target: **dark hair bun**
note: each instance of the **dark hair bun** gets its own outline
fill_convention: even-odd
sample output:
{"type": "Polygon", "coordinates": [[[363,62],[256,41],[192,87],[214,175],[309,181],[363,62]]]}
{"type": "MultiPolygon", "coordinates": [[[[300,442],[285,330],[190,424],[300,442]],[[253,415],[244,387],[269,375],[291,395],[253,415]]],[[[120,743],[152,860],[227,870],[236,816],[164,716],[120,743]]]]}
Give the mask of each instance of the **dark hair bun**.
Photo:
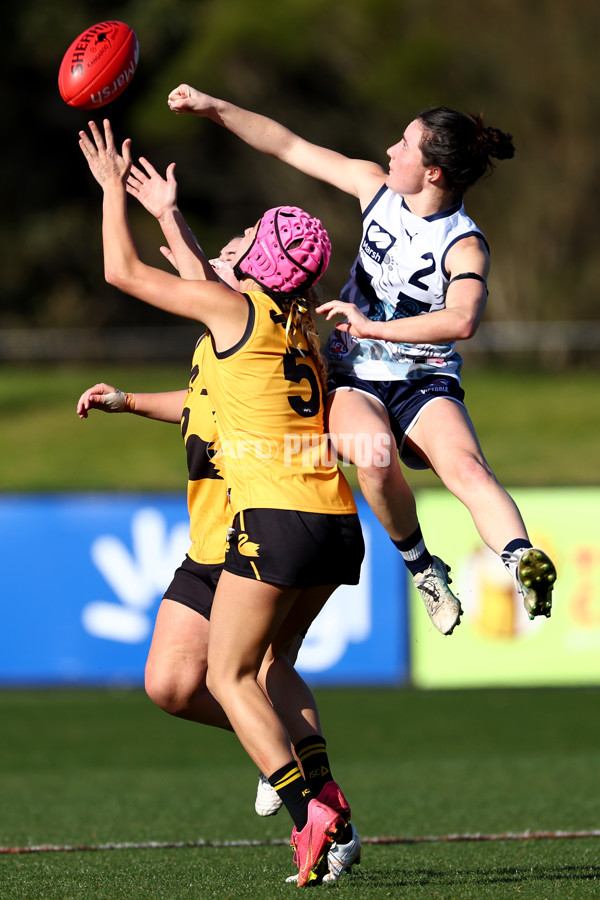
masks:
{"type": "Polygon", "coordinates": [[[512,135],[492,127],[484,127],[482,134],[482,142],[483,148],[489,156],[500,160],[513,158],[515,151],[512,135]]]}
{"type": "Polygon", "coordinates": [[[487,172],[494,170],[493,158],[501,160],[512,158],[515,152],[512,136],[492,127],[484,125],[482,114],[466,114],[444,107],[437,107],[422,111],[419,115],[423,130],[420,146],[423,161],[426,166],[437,166],[442,169],[446,188],[457,197],[462,196],[468,188],[487,172]]]}

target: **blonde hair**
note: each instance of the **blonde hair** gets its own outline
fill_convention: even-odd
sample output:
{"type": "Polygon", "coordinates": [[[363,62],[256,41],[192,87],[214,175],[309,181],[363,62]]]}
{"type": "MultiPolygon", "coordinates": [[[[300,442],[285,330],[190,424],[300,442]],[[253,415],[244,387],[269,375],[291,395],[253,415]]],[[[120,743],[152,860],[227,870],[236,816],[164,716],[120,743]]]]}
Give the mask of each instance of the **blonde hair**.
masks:
{"type": "Polygon", "coordinates": [[[310,286],[301,297],[286,298],[283,293],[277,294],[277,302],[282,311],[287,318],[286,331],[288,342],[293,345],[295,344],[294,333],[299,332],[304,338],[308,346],[310,355],[314,360],[322,389],[324,399],[326,395],[327,375],[326,364],[321,352],[321,341],[313,317],[313,311],[320,303],[320,296],[317,286],[310,286]]]}

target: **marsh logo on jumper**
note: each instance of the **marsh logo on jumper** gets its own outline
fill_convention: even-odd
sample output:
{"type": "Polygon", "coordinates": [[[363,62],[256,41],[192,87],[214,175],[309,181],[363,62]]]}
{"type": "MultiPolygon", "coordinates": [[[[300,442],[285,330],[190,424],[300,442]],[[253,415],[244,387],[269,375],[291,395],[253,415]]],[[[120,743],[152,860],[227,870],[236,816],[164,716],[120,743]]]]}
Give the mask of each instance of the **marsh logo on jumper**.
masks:
{"type": "Polygon", "coordinates": [[[131,549],[115,535],[106,534],[96,537],[91,546],[91,558],[118,600],[97,599],[85,605],[81,613],[83,628],[94,637],[129,644],[141,643],[150,636],[154,618],[153,608],[170,582],[174,571],[180,564],[189,546],[189,522],[176,524],[169,533],[164,516],[156,509],[148,507],[139,510],[133,515],[131,525],[131,549]]]}
{"type": "Polygon", "coordinates": [[[396,238],[386,229],[381,226],[373,219],[367,229],[362,245],[362,250],[374,261],[379,264],[383,262],[386,255],[396,242],[396,238]]]}

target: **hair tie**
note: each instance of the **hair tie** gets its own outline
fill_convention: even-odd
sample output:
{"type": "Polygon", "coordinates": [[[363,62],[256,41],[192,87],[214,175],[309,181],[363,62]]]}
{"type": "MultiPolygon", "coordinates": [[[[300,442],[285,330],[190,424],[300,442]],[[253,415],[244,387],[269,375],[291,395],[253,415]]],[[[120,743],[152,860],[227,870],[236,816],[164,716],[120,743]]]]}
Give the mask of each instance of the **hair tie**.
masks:
{"type": "MultiPolygon", "coordinates": [[[[297,312],[301,315],[307,314],[308,307],[298,300],[293,300],[290,307],[286,324],[285,334],[287,343],[290,331],[294,325],[293,320],[295,312],[297,312]]],[[[303,357],[305,355],[298,345],[293,332],[291,336],[295,347],[303,357]]]]}

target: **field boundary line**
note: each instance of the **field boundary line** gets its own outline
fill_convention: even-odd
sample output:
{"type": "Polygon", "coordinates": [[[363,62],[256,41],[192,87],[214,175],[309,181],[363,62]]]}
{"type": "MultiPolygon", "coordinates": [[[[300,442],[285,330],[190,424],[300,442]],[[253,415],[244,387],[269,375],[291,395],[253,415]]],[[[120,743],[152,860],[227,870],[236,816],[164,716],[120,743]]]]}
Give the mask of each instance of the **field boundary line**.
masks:
{"type": "MultiPolygon", "coordinates": [[[[186,849],[218,849],[287,846],[290,841],[282,839],[273,840],[191,841],[156,841],[103,843],[99,844],[63,845],[48,844],[24,846],[0,846],[0,854],[27,854],[53,852],[91,852],[121,850],[186,849]]],[[[600,837],[600,830],[558,831],[539,831],[505,832],[493,834],[473,833],[415,836],[382,836],[361,838],[362,845],[381,845],[435,843],[545,840],[585,839],[600,837]]]]}

